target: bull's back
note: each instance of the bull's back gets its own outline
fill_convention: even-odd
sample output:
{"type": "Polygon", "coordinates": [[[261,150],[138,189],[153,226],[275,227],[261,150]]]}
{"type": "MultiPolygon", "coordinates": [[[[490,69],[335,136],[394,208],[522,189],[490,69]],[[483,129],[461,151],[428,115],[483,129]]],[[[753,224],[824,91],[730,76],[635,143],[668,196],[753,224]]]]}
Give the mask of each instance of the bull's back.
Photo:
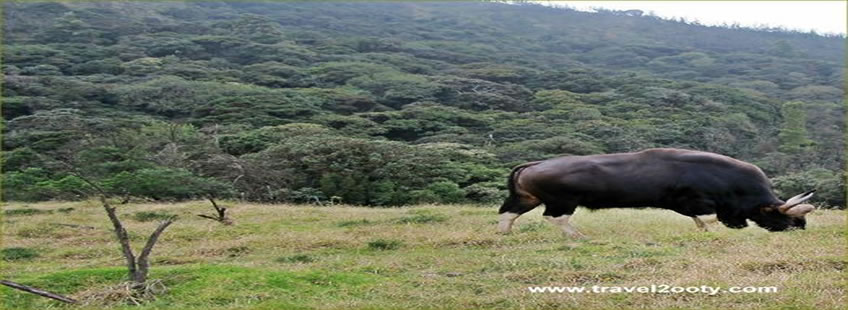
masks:
{"type": "Polygon", "coordinates": [[[526,168],[520,177],[520,183],[543,200],[556,201],[566,199],[575,200],[577,204],[589,207],[638,207],[657,206],[668,203],[671,196],[692,196],[686,198],[695,198],[701,194],[701,188],[708,188],[712,191],[724,191],[729,190],[722,179],[725,170],[732,169],[733,163],[729,163],[719,155],[701,152],[670,149],[651,149],[643,152],[554,158],[526,168]]]}

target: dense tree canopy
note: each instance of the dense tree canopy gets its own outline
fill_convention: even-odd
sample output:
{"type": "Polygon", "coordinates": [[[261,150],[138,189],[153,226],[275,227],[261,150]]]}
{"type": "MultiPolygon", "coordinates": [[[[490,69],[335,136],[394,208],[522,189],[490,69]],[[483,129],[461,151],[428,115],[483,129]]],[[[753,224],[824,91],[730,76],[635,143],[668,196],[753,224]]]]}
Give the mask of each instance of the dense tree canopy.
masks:
{"type": "Polygon", "coordinates": [[[425,202],[496,202],[505,194],[504,179],[513,164],[556,156],[632,151],[652,147],[677,147],[717,152],[758,164],[772,178],[781,196],[816,187],[820,204],[844,206],[844,37],[768,29],[707,26],[611,11],[587,13],[536,5],[487,2],[453,3],[340,3],[142,2],[46,3],[6,2],[3,59],[3,146],[4,198],[15,200],[78,199],[90,194],[89,179],[114,195],[131,195],[157,199],[186,199],[207,196],[264,201],[334,201],[362,205],[389,206],[425,202]]]}

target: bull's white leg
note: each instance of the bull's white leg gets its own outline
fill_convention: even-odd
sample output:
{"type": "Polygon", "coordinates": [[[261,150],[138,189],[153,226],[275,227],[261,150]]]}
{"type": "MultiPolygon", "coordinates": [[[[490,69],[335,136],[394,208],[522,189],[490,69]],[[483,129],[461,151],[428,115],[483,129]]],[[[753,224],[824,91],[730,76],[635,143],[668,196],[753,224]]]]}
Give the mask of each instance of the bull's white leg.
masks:
{"type": "Polygon", "coordinates": [[[498,232],[504,234],[508,234],[511,230],[511,228],[514,222],[521,214],[506,212],[501,214],[500,219],[498,227],[498,232]]]}
{"type": "Polygon", "coordinates": [[[581,233],[573,226],[569,223],[569,219],[570,215],[564,215],[557,217],[547,216],[543,216],[554,225],[558,227],[562,230],[564,234],[572,238],[585,238],[585,236],[581,233]]]}
{"type": "Polygon", "coordinates": [[[699,220],[700,219],[706,224],[717,223],[718,221],[717,216],[715,215],[709,215],[707,216],[699,216],[699,220]]]}
{"type": "Polygon", "coordinates": [[[707,226],[699,217],[695,216],[692,217],[695,222],[696,226],[705,232],[708,232],[709,230],[707,226]]]}

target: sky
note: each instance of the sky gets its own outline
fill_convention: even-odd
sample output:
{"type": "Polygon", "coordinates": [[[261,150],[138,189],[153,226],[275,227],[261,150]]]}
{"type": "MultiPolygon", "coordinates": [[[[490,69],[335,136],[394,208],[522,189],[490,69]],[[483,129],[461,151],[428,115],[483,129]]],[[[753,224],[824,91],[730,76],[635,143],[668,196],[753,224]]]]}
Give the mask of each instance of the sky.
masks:
{"type": "Polygon", "coordinates": [[[566,6],[583,11],[590,11],[594,7],[618,10],[640,9],[646,13],[653,11],[654,15],[665,18],[674,17],[682,17],[688,21],[696,20],[703,24],[710,25],[730,24],[737,23],[743,26],[752,27],[764,25],[775,27],[780,27],[807,32],[813,30],[821,34],[846,34],[846,1],[534,1],[542,4],[556,6],[566,6]]]}

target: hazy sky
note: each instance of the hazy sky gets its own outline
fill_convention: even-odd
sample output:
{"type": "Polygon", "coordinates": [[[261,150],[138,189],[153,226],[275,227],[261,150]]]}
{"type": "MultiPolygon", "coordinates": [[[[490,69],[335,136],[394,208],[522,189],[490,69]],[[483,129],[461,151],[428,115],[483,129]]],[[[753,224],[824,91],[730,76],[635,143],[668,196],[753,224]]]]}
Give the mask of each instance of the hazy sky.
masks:
{"type": "Polygon", "coordinates": [[[653,11],[655,15],[663,17],[682,17],[688,20],[697,20],[703,24],[711,25],[724,23],[731,24],[736,22],[743,26],[765,25],[805,31],[814,30],[819,33],[846,33],[846,1],[535,1],[543,4],[559,6],[564,5],[583,11],[590,11],[592,7],[598,7],[619,10],[639,9],[646,13],[653,11]]]}

